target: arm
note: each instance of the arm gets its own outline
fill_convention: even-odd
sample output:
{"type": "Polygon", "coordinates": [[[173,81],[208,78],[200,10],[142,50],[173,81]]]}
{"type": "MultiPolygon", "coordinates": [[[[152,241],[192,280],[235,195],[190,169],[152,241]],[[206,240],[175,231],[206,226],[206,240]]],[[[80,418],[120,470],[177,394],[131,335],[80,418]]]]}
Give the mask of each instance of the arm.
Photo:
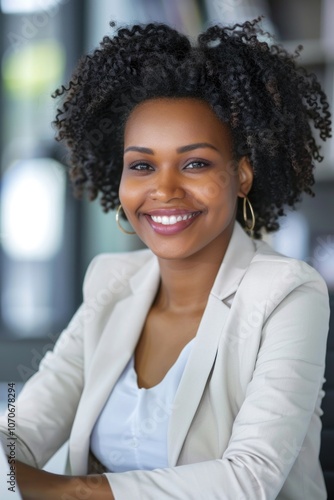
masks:
{"type": "MultiPolygon", "coordinates": [[[[24,500],[50,500],[62,498],[76,498],[89,497],[93,494],[96,499],[114,500],[107,478],[101,475],[77,476],[67,476],[49,473],[40,469],[69,436],[76,411],[81,395],[84,377],[83,326],[87,311],[84,303],[79,309],[66,329],[59,338],[52,352],[48,352],[41,361],[38,372],[27,381],[16,403],[15,456],[15,473],[18,485],[24,500]]],[[[8,434],[6,414],[0,418],[0,439],[6,448],[8,434]]],[[[95,259],[86,273],[84,289],[87,285],[94,266],[95,259]]]]}
{"type": "Polygon", "coordinates": [[[97,500],[114,500],[108,481],[103,475],[95,475],[79,477],[58,475],[39,470],[20,462],[16,462],[16,475],[21,494],[24,500],[57,500],[60,498],[90,498],[92,497],[97,500]]]}
{"type": "MultiPolygon", "coordinates": [[[[60,447],[68,439],[83,385],[82,346],[82,341],[79,329],[74,327],[78,320],[76,315],[71,325],[62,333],[55,346],[53,352],[48,352],[41,361],[38,372],[27,381],[15,403],[15,429],[13,429],[16,439],[15,455],[17,459],[40,469],[60,447]]],[[[0,419],[0,439],[5,448],[7,440],[7,416],[3,415],[0,419]]]]}
{"type": "MultiPolygon", "coordinates": [[[[34,467],[42,468],[49,459],[62,445],[68,439],[83,387],[83,317],[85,313],[85,304],[83,304],[74,316],[68,327],[64,330],[56,343],[52,352],[47,352],[40,364],[38,372],[26,382],[15,404],[15,433],[16,439],[15,458],[34,467]]],[[[8,434],[7,415],[0,416],[0,440],[6,448],[8,434]]],[[[85,277],[85,285],[91,273],[92,264],[85,277]]]]}

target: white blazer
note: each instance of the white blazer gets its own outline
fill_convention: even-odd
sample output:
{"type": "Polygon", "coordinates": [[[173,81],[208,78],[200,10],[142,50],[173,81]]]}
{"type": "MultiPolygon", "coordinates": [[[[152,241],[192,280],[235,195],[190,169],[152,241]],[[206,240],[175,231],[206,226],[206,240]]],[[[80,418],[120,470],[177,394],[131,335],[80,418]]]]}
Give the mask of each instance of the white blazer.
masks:
{"type": "MultiPolygon", "coordinates": [[[[169,468],[150,471],[131,471],[123,473],[106,473],[117,500],[141,499],[146,500],[188,499],[218,500],[319,500],[327,498],[318,458],[320,442],[322,388],[329,315],[328,295],[326,285],[318,273],[306,264],[277,254],[265,243],[252,241],[236,223],[230,243],[210,294],[206,308],[172,408],[166,410],[169,414],[168,454],[169,468]]],[[[94,259],[87,272],[84,285],[84,301],[69,326],[61,335],[52,353],[48,352],[41,363],[39,372],[26,383],[17,403],[17,458],[41,468],[69,437],[69,471],[75,475],[86,474],[91,431],[114,385],[135,349],[147,314],[157,291],[160,277],[157,258],[148,250],[121,254],[104,254],[94,259]]],[[[6,417],[1,419],[2,439],[6,439],[6,417]]]]}

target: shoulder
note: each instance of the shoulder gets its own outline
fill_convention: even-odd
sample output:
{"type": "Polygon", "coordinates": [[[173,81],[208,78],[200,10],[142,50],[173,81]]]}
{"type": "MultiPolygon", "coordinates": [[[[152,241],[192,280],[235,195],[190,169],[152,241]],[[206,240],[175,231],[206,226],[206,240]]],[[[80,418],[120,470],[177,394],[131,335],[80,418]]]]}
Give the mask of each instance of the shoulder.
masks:
{"type": "Polygon", "coordinates": [[[100,254],[93,259],[89,265],[85,275],[83,288],[85,296],[93,294],[105,287],[115,286],[116,288],[120,283],[124,286],[137,274],[145,267],[149,268],[154,265],[156,258],[152,252],[146,249],[136,251],[117,253],[106,253],[100,254]]]}
{"type": "Polygon", "coordinates": [[[257,273],[260,271],[264,274],[264,278],[268,276],[270,280],[274,279],[285,283],[289,288],[292,286],[298,286],[304,283],[311,282],[318,285],[321,288],[327,292],[327,286],[321,275],[312,267],[304,261],[289,257],[286,256],[275,251],[271,246],[264,242],[260,241],[255,243],[256,247],[256,251],[250,266],[250,270],[257,273]]]}
{"type": "Polygon", "coordinates": [[[303,294],[309,303],[319,303],[323,305],[327,308],[329,302],[327,285],[321,275],[312,267],[303,261],[285,256],[277,252],[266,243],[262,242],[255,242],[256,250],[253,258],[244,276],[245,288],[250,291],[255,300],[260,297],[270,305],[269,310],[271,310],[285,299],[290,300],[294,300],[297,295],[303,294]]]}

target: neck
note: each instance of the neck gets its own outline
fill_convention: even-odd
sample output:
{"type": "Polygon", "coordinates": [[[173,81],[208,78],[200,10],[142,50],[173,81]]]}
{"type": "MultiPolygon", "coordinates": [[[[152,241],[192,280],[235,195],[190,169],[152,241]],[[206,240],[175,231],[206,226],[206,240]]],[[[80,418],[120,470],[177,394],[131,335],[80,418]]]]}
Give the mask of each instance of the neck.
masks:
{"type": "Polygon", "coordinates": [[[224,248],[215,248],[204,256],[200,254],[195,255],[185,259],[175,260],[159,259],[160,272],[161,276],[161,283],[155,304],[158,308],[182,313],[203,311],[205,307],[212,287],[225,254],[228,245],[228,241],[224,248]]]}

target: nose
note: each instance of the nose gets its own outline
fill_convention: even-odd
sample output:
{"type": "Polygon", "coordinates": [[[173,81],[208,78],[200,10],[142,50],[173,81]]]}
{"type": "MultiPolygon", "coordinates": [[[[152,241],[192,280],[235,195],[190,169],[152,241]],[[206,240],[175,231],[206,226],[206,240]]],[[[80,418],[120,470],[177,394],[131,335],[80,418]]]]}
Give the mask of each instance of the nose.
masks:
{"type": "Polygon", "coordinates": [[[168,202],[174,199],[180,199],[184,198],[185,194],[185,189],[178,173],[168,169],[166,171],[157,173],[154,180],[154,184],[150,193],[150,198],[153,200],[157,200],[163,202],[168,202]]]}

